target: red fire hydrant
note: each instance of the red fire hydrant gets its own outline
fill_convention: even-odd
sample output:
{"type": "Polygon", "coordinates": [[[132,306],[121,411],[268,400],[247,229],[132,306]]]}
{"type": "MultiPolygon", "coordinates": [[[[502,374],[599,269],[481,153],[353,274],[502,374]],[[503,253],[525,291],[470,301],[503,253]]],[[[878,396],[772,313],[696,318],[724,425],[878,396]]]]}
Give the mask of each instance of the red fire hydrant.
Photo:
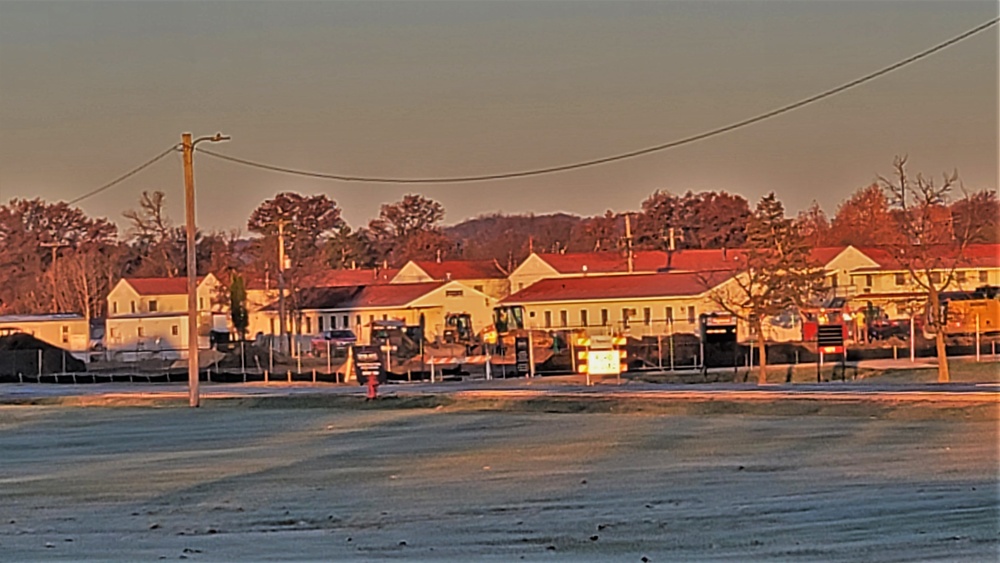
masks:
{"type": "Polygon", "coordinates": [[[379,384],[378,378],[374,376],[369,376],[366,381],[367,391],[367,400],[373,400],[377,399],[377,391],[379,384]]]}

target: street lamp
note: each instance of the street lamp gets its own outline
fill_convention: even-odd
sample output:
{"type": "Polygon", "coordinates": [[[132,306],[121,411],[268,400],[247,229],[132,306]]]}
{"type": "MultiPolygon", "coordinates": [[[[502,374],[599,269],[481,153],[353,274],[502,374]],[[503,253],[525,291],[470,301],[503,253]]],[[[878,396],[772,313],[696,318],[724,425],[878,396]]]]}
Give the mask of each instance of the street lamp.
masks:
{"type": "Polygon", "coordinates": [[[215,142],[228,141],[230,137],[217,133],[213,136],[201,137],[192,141],[192,134],[183,132],[181,145],[183,154],[185,189],[187,276],[188,318],[188,359],[189,403],[191,407],[198,407],[200,403],[199,388],[198,339],[197,283],[195,237],[195,209],[193,155],[196,145],[205,141],[215,142]]]}

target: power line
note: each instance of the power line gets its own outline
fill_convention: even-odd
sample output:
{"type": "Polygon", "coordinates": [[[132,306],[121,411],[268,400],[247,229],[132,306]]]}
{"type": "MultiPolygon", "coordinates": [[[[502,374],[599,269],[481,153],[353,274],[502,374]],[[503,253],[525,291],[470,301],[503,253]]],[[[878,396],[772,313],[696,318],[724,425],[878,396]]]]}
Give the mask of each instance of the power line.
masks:
{"type": "Polygon", "coordinates": [[[75,204],[83,200],[98,194],[122,182],[138,173],[157,162],[172,152],[176,151],[179,145],[174,145],[150,160],[121,176],[110,182],[98,188],[76,198],[68,202],[69,206],[75,204]]]}
{"type": "Polygon", "coordinates": [[[822,100],[858,86],[916,62],[975,35],[997,24],[1000,18],[995,18],[950,39],[881,69],[836,87],[798,101],[747,119],[691,136],[654,146],[606,157],[562,165],[512,172],[470,176],[431,178],[403,178],[352,176],[339,174],[305,171],[258,162],[226,155],[203,149],[197,149],[202,153],[220,159],[243,165],[271,171],[315,178],[352,182],[406,184],[442,184],[507,179],[540,175],[589,167],[628,159],[677,147],[726,133],[766,120],[822,100]]]}

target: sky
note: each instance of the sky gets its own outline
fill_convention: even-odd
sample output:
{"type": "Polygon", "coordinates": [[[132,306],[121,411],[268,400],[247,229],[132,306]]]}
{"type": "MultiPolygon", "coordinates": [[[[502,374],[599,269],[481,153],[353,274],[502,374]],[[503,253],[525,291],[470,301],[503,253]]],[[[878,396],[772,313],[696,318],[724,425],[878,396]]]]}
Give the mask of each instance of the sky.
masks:
{"type": "MultiPolygon", "coordinates": [[[[653,146],[738,121],[824,91],[898,61],[998,16],[997,1],[657,1],[365,1],[69,2],[0,0],[0,201],[40,197],[48,201],[71,200],[105,184],[179,142],[182,133],[231,135],[229,143],[201,147],[241,158],[302,170],[351,175],[412,178],[490,174],[567,164],[653,146]]],[[[637,209],[653,191],[726,190],[754,201],[773,190],[792,215],[816,202],[830,215],[854,191],[891,172],[894,156],[908,154],[910,171],[935,176],[957,169],[968,190],[998,189],[998,37],[997,26],[908,67],[808,107],[718,137],[637,158],[569,172],[490,182],[407,186],[324,181],[258,170],[196,154],[197,225],[206,230],[243,230],[253,208],[280,191],[327,195],[337,202],[350,226],[359,227],[378,215],[380,206],[417,192],[444,204],[446,225],[484,214],[565,212],[584,216],[637,209]]],[[[173,153],[122,184],[78,203],[85,212],[125,225],[121,212],[135,207],[142,191],[164,191],[173,222],[184,223],[182,163],[173,153]]]]}

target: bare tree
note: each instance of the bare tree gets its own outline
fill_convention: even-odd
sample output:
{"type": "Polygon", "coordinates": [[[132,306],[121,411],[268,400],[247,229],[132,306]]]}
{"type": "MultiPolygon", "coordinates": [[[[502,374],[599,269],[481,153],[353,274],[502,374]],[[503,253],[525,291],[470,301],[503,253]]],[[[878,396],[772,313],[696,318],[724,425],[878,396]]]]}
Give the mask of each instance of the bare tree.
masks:
{"type": "MultiPolygon", "coordinates": [[[[941,184],[918,173],[914,178],[906,173],[907,157],[895,157],[893,165],[894,173],[891,179],[879,176],[879,183],[890,205],[893,224],[903,240],[887,247],[901,268],[907,270],[913,282],[927,294],[926,328],[934,333],[938,362],[938,382],[943,383],[950,381],[944,334],[947,319],[942,309],[940,293],[956,281],[956,270],[966,263],[966,249],[980,234],[982,223],[965,220],[956,231],[948,203],[949,197],[956,185],[960,185],[957,171],[943,174],[941,184]]],[[[961,188],[966,201],[971,197],[961,188]]],[[[974,204],[966,202],[967,207],[974,204]]]]}

